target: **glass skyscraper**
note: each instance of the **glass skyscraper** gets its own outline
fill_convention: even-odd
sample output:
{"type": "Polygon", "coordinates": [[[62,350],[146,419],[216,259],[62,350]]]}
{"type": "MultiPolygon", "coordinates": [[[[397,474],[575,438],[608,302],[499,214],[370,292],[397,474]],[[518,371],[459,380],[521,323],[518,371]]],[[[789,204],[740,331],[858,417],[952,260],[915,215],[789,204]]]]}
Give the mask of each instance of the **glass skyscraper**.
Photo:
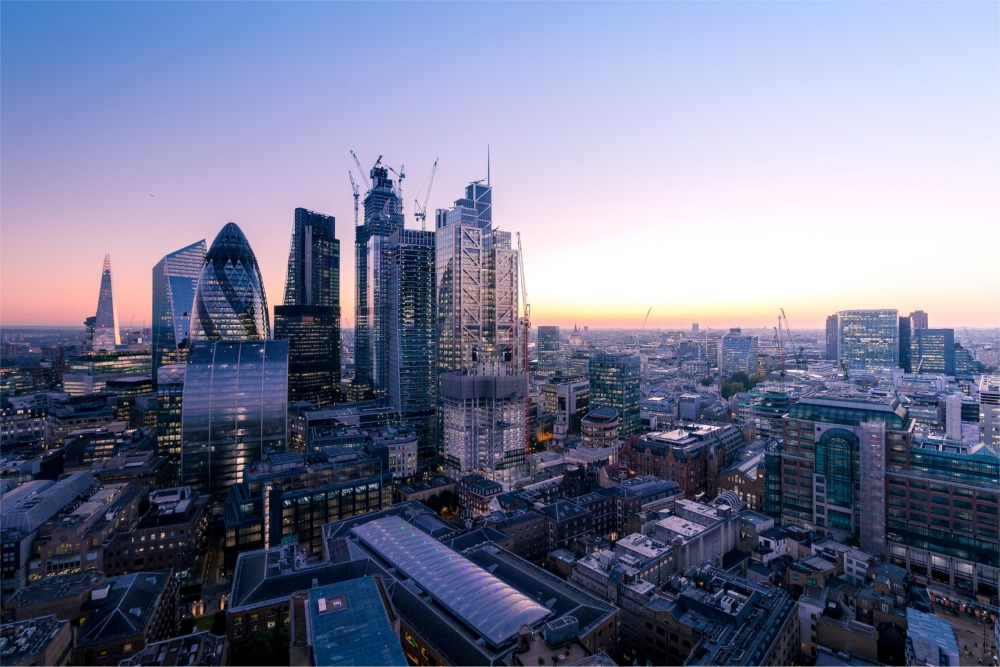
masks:
{"type": "Polygon", "coordinates": [[[840,361],[843,368],[850,374],[889,374],[898,367],[899,355],[899,326],[897,309],[874,309],[872,310],[846,310],[838,313],[840,325],[839,336],[840,361]]]}
{"type": "Polygon", "coordinates": [[[284,305],[275,307],[275,339],[289,341],[289,400],[308,402],[318,406],[329,405],[339,400],[340,392],[340,243],[335,237],[335,218],[301,208],[296,208],[285,287],[284,305]]]}
{"type": "Polygon", "coordinates": [[[433,231],[399,229],[389,237],[389,269],[388,292],[390,311],[388,326],[388,397],[390,405],[398,411],[403,423],[418,434],[418,465],[425,468],[433,464],[437,456],[435,418],[437,383],[435,319],[436,307],[435,272],[435,235],[433,231]]]}
{"type": "Polygon", "coordinates": [[[234,222],[226,224],[216,237],[207,253],[195,292],[194,311],[190,326],[192,343],[210,341],[262,340],[270,337],[269,313],[261,275],[255,256],[244,234],[234,222]]]}
{"type": "Polygon", "coordinates": [[[388,285],[388,237],[404,225],[402,201],[386,167],[377,165],[370,170],[371,186],[364,199],[364,223],[355,230],[356,273],[355,370],[354,383],[359,394],[369,391],[385,394],[388,382],[388,330],[389,307],[387,295],[388,285]]]}
{"type": "Polygon", "coordinates": [[[156,384],[158,369],[164,365],[185,364],[189,342],[191,317],[198,280],[204,266],[206,254],[206,242],[201,240],[165,256],[153,267],[152,282],[152,331],[153,379],[156,384]]]}
{"type": "Polygon", "coordinates": [[[492,228],[492,188],[487,184],[476,182],[467,186],[465,198],[457,200],[453,208],[436,212],[436,263],[438,294],[438,364],[440,372],[457,371],[476,365],[476,359],[502,359],[512,368],[521,368],[518,348],[518,256],[511,246],[511,233],[492,228]]]}
{"type": "Polygon", "coordinates": [[[559,326],[539,326],[537,340],[538,368],[539,372],[547,374],[556,372],[559,365],[560,349],[559,326]]]}
{"type": "Polygon", "coordinates": [[[722,337],[720,353],[720,377],[727,378],[737,372],[743,372],[749,376],[757,373],[758,367],[758,337],[753,335],[744,335],[739,328],[733,328],[722,337]]]}
{"type": "Polygon", "coordinates": [[[97,351],[113,351],[121,342],[118,316],[116,306],[113,299],[112,280],[110,255],[106,255],[104,259],[98,304],[95,319],[92,342],[92,350],[97,351]]]}
{"type": "Polygon", "coordinates": [[[911,339],[910,356],[913,369],[923,373],[935,373],[949,375],[955,375],[955,346],[953,329],[942,329],[916,328],[911,333],[911,339]]]}
{"type": "Polygon", "coordinates": [[[287,437],[288,341],[266,340],[262,341],[225,341],[197,344],[190,350],[183,387],[181,474],[181,483],[221,498],[232,485],[242,480],[245,466],[259,459],[267,451],[284,452],[287,437]]]}
{"type": "Polygon", "coordinates": [[[641,361],[639,355],[601,353],[592,355],[589,362],[590,392],[590,404],[592,408],[609,407],[616,409],[621,416],[619,431],[619,437],[624,439],[640,430],[640,393],[641,361]]]}

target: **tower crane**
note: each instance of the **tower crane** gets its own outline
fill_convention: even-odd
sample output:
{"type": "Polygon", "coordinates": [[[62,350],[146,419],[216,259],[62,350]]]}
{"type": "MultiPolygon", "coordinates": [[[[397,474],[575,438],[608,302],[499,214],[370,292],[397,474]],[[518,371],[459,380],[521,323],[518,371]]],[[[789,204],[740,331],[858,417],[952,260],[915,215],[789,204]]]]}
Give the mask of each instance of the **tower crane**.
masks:
{"type": "Polygon", "coordinates": [[[783,308],[779,308],[780,312],[779,323],[779,328],[782,318],[784,321],[784,328],[789,341],[792,345],[792,350],[795,355],[795,359],[796,367],[799,367],[804,364],[804,358],[799,350],[797,353],[794,339],[788,324],[787,316],[783,308]]]}
{"type": "Polygon", "coordinates": [[[784,392],[785,364],[785,360],[784,349],[779,331],[781,324],[781,319],[779,315],[778,325],[780,326],[774,328],[775,340],[778,349],[780,360],[779,382],[781,391],[784,392]]]}
{"type": "Polygon", "coordinates": [[[415,210],[414,217],[421,222],[421,230],[425,230],[426,212],[426,206],[429,198],[429,194],[431,190],[439,159],[440,158],[436,158],[432,167],[427,188],[424,194],[424,199],[422,205],[419,200],[415,199],[415,210]]]}
{"type": "Polygon", "coordinates": [[[650,306],[646,314],[642,325],[641,330],[644,330],[647,323],[652,310],[652,306],[650,306]]]}
{"type": "MultiPolygon", "coordinates": [[[[520,233],[516,232],[517,237],[519,276],[523,306],[523,315],[520,322],[522,330],[521,352],[522,358],[522,367],[527,379],[530,366],[528,350],[530,334],[530,304],[528,300],[524,270],[523,255],[520,233]]],[[[527,426],[529,422],[530,412],[530,398],[526,393],[525,402],[525,450],[527,454],[530,449],[531,437],[527,426]]]]}
{"type": "MultiPolygon", "coordinates": [[[[360,177],[366,189],[366,192],[371,189],[371,185],[366,176],[359,160],[357,156],[353,150],[350,150],[351,155],[358,169],[360,177]]],[[[379,155],[379,159],[376,163],[376,166],[381,159],[379,155]]]]}
{"type": "Polygon", "coordinates": [[[352,172],[349,169],[349,174],[350,182],[352,187],[354,203],[354,218],[355,226],[358,227],[359,209],[359,189],[355,181],[354,181],[352,172]]]}
{"type": "Polygon", "coordinates": [[[395,191],[396,196],[402,201],[403,196],[402,187],[402,182],[405,178],[405,165],[401,165],[399,171],[390,166],[387,168],[397,176],[397,181],[395,191]]]}

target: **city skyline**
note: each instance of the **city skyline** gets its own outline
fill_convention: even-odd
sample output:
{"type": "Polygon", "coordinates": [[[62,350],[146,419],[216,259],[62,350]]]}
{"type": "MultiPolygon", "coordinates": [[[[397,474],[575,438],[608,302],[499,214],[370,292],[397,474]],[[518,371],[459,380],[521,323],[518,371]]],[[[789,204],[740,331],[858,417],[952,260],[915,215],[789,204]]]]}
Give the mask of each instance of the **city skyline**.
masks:
{"type": "MultiPolygon", "coordinates": [[[[367,170],[381,153],[385,164],[405,168],[403,204],[407,229],[417,229],[413,199],[423,200],[433,161],[441,158],[426,208],[446,210],[472,180],[492,179],[495,226],[522,236],[526,285],[534,325],[640,328],[650,306],[647,328],[770,327],[783,307],[793,328],[821,329],[828,314],[848,309],[925,310],[933,327],[994,327],[1000,324],[1000,284],[988,274],[996,265],[1000,167],[1000,11],[995,3],[869,3],[404,4],[6,3],[2,4],[2,222],[0,320],[4,326],[81,324],[96,312],[101,258],[111,255],[120,327],[152,326],[150,271],[163,256],[236,222],[254,248],[271,305],[278,304],[287,268],[292,212],[301,206],[336,218],[342,249],[354,244],[351,148],[367,170]],[[355,27],[378,24],[376,38],[355,27]]],[[[354,258],[343,251],[340,290],[343,327],[354,326],[354,258]]]]}

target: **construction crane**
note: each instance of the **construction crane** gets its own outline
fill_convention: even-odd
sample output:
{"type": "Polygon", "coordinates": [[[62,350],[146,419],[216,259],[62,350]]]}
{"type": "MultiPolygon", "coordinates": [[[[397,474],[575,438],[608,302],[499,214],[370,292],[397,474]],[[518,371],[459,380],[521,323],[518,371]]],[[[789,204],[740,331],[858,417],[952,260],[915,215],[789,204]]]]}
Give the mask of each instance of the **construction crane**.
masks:
{"type": "Polygon", "coordinates": [[[775,340],[779,354],[780,361],[779,382],[781,391],[784,392],[785,364],[785,359],[784,350],[779,331],[781,324],[781,319],[779,315],[778,325],[780,326],[774,328],[775,340]]]}
{"type": "Polygon", "coordinates": [[[357,228],[359,220],[359,189],[354,179],[351,171],[349,169],[349,174],[350,182],[352,187],[354,203],[354,219],[355,225],[357,228]]]}
{"type": "Polygon", "coordinates": [[[437,167],[439,158],[436,158],[432,167],[427,188],[425,190],[423,203],[416,199],[414,203],[414,217],[421,222],[421,230],[425,230],[426,212],[426,208],[437,167]]]}
{"type": "Polygon", "coordinates": [[[650,306],[646,314],[642,325],[641,330],[642,331],[644,330],[647,323],[652,310],[652,306],[650,306]]]}
{"type": "MultiPolygon", "coordinates": [[[[365,186],[366,192],[371,190],[371,185],[366,176],[359,160],[357,156],[353,150],[350,150],[350,153],[358,169],[360,177],[362,180],[362,182],[365,186]]],[[[379,156],[379,161],[381,160],[381,156],[379,156]]],[[[378,162],[377,160],[376,165],[377,167],[378,162]]]]}
{"type": "MultiPolygon", "coordinates": [[[[517,239],[519,276],[523,306],[523,315],[520,322],[522,333],[521,351],[522,357],[522,367],[527,379],[530,366],[528,350],[530,334],[530,304],[528,300],[524,270],[523,255],[520,233],[516,232],[517,239]]],[[[526,393],[525,402],[525,452],[529,454],[531,438],[528,426],[530,413],[530,398],[526,393]]]]}
{"type": "Polygon", "coordinates": [[[402,186],[402,182],[405,178],[405,165],[401,165],[399,171],[388,165],[389,170],[394,173],[397,177],[396,187],[393,189],[396,195],[402,202],[403,195],[402,186]]]}
{"type": "Polygon", "coordinates": [[[788,324],[787,316],[783,308],[779,308],[780,312],[779,321],[779,328],[783,318],[784,322],[784,328],[789,341],[792,345],[792,351],[795,355],[795,363],[797,368],[804,365],[804,358],[800,348],[797,352],[794,339],[788,324]]]}

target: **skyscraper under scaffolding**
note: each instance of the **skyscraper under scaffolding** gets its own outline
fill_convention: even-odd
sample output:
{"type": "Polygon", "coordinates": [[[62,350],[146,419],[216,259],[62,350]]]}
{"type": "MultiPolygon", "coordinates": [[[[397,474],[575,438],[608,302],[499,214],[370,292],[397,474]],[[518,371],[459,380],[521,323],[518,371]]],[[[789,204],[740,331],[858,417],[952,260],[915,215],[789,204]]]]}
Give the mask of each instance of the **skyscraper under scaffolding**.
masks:
{"type": "Polygon", "coordinates": [[[436,212],[436,261],[438,300],[438,368],[441,373],[439,394],[442,416],[442,447],[445,467],[454,474],[477,472],[507,484],[523,474],[525,466],[525,402],[527,379],[520,356],[518,321],[518,254],[511,246],[511,233],[492,229],[492,188],[481,181],[467,185],[465,197],[456,201],[453,208],[436,212]]]}
{"type": "Polygon", "coordinates": [[[394,232],[403,228],[404,220],[399,188],[389,176],[389,168],[382,165],[380,158],[370,171],[371,185],[364,198],[364,222],[355,229],[356,272],[355,361],[354,394],[359,398],[370,392],[385,394],[388,383],[388,325],[389,317],[388,286],[388,238],[394,232]]]}

